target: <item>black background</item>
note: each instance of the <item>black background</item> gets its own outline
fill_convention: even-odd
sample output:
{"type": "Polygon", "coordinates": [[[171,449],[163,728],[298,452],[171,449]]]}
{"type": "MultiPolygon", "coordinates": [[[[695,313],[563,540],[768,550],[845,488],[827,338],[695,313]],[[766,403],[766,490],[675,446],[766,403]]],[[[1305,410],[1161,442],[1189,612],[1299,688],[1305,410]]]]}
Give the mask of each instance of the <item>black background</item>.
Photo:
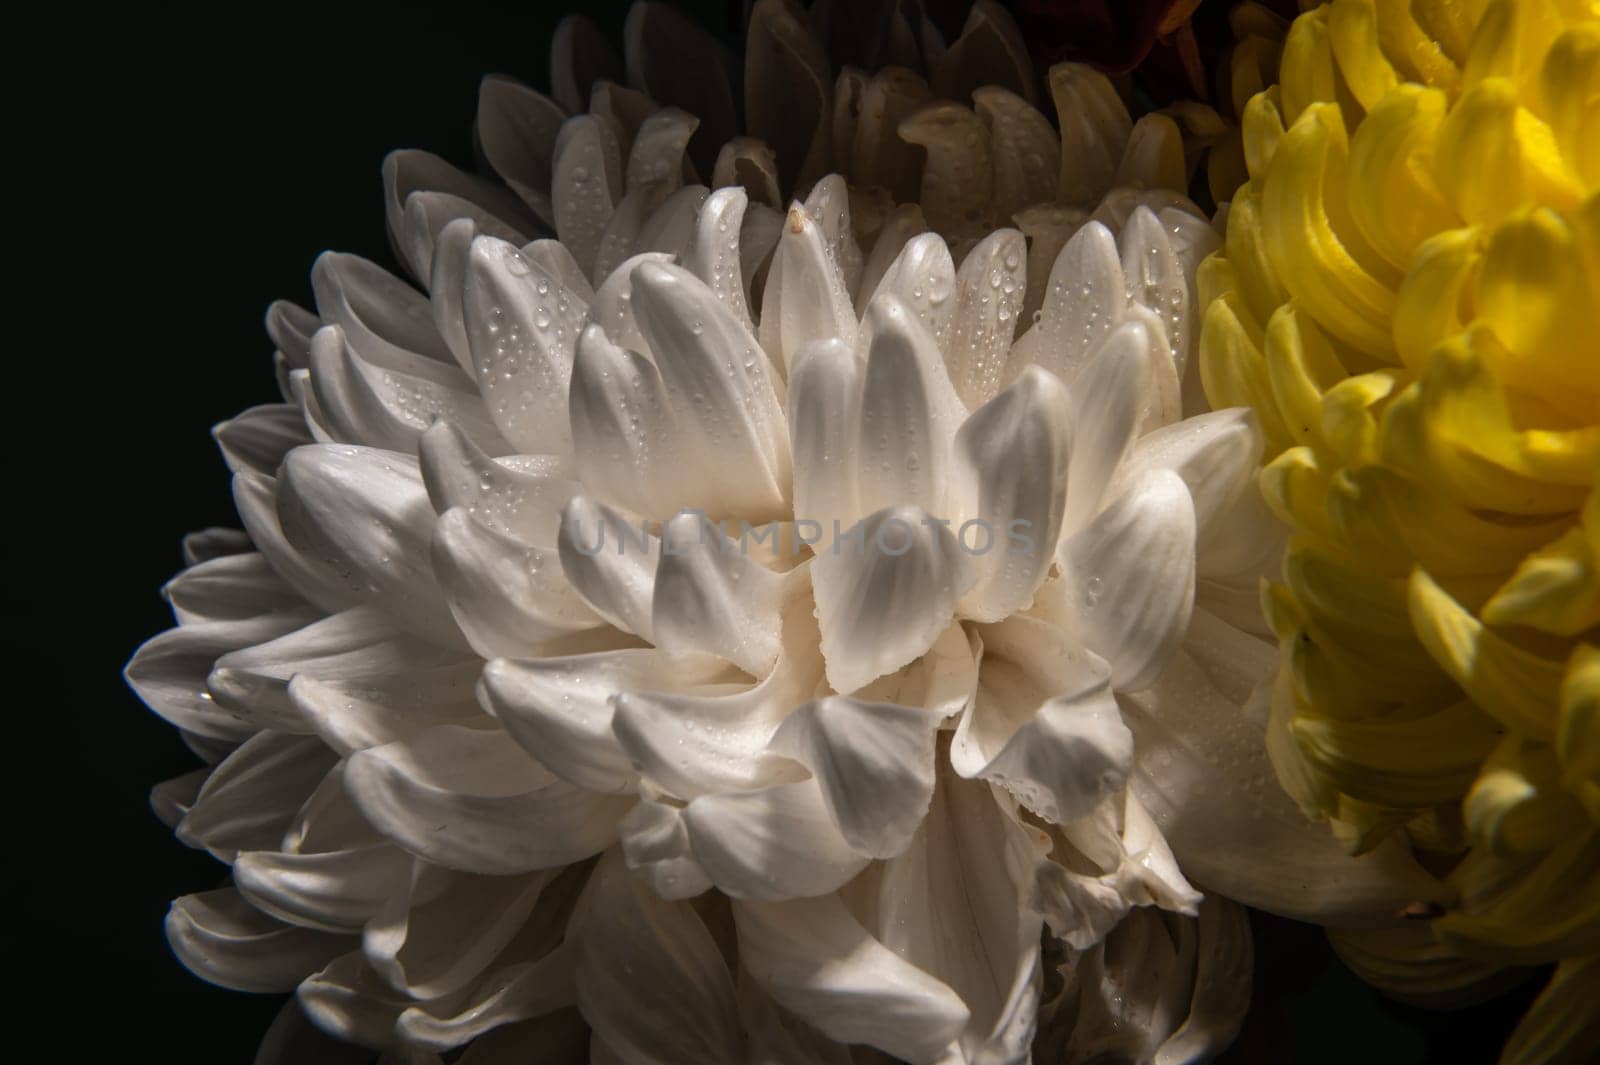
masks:
{"type": "MultiPolygon", "coordinates": [[[[9,304],[4,599],[9,714],[23,729],[4,749],[20,785],[10,801],[8,871],[24,892],[10,925],[13,1031],[32,1030],[55,1061],[247,1062],[282,998],[231,993],[199,983],[171,958],[160,929],[169,898],[216,885],[223,867],[175,842],[147,810],[148,787],[196,765],[174,734],[123,686],[119,669],[141,641],[171,624],[157,588],[178,569],[180,535],[208,525],[234,525],[226,471],[208,435],[210,425],[250,405],[277,400],[261,314],[274,297],[310,304],[309,265],[328,247],[393,262],[385,243],[378,166],[390,147],[424,147],[468,167],[477,79],[499,70],[545,86],[549,31],[571,2],[542,7],[454,4],[440,11],[400,4],[364,11],[252,7],[98,13],[62,9],[48,22],[15,22],[11,45],[23,54],[12,103],[8,255],[15,282],[9,304]]],[[[1489,1061],[1534,988],[1468,1011],[1436,1015],[1387,1003],[1341,968],[1315,929],[1257,915],[1257,1003],[1227,1062],[1361,1062],[1365,1065],[1489,1061]]],[[[738,39],[738,1],[684,4],[731,41],[738,39]]],[[[580,7],[618,34],[625,3],[592,0],[580,7]]]]}

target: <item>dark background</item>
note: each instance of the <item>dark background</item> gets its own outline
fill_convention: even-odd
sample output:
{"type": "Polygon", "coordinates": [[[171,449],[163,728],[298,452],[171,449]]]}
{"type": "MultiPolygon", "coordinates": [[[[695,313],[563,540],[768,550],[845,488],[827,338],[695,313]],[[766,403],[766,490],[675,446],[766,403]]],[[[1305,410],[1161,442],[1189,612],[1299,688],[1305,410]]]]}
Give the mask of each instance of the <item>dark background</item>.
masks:
{"type": "MultiPolygon", "coordinates": [[[[9,177],[22,180],[7,206],[8,262],[25,284],[11,287],[5,484],[4,613],[10,712],[25,728],[5,749],[20,785],[10,804],[9,878],[24,889],[8,939],[18,1021],[61,1061],[247,1062],[282,998],[224,992],[196,981],[170,955],[160,929],[168,899],[218,883],[223,867],[177,843],[147,810],[148,788],[197,764],[170,728],[143,708],[118,675],[138,643],[172,623],[157,588],[179,568],[180,535],[210,525],[234,525],[226,471],[207,433],[212,424],[250,405],[277,400],[261,314],[274,297],[310,304],[309,268],[317,252],[334,247],[387,262],[378,165],[390,147],[424,147],[468,167],[476,85],[482,73],[502,70],[544,87],[549,34],[560,13],[579,6],[619,35],[624,2],[593,0],[542,7],[453,4],[439,11],[399,4],[368,11],[286,10],[277,6],[104,14],[63,10],[51,24],[23,21],[10,26],[25,78],[14,91],[9,177]]],[[[1534,988],[1468,1011],[1436,1015],[1387,1003],[1342,968],[1314,929],[1257,915],[1257,1005],[1226,1062],[1361,1062],[1367,1065],[1489,1061],[1534,988]]],[[[740,3],[684,4],[734,42],[740,3]]]]}

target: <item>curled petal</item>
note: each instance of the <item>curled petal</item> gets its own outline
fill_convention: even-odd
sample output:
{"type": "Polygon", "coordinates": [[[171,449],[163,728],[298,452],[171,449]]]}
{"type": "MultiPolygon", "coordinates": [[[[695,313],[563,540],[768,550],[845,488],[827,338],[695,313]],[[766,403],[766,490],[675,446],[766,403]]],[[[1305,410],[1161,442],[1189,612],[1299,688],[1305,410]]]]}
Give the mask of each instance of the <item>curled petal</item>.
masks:
{"type": "Polygon", "coordinates": [[[1086,643],[1112,665],[1112,684],[1120,691],[1136,690],[1153,683],[1186,632],[1194,601],[1195,521],[1193,504],[1181,478],[1167,470],[1156,470],[1136,482],[1063,545],[1063,557],[1076,606],[1076,624],[1086,643]]]}
{"type": "Polygon", "coordinates": [[[752,978],[774,1001],[840,1043],[873,1045],[898,1058],[915,1063],[933,1063],[960,1034],[971,1014],[959,994],[873,937],[846,908],[836,894],[816,898],[769,902],[743,901],[733,903],[741,963],[752,978]]]}
{"type": "Polygon", "coordinates": [[[628,798],[599,796],[576,789],[538,765],[503,733],[444,724],[392,744],[355,753],[345,767],[345,784],[353,799],[375,827],[408,850],[435,863],[464,871],[502,875],[569,864],[601,851],[615,838],[615,823],[631,804],[628,798]]]}

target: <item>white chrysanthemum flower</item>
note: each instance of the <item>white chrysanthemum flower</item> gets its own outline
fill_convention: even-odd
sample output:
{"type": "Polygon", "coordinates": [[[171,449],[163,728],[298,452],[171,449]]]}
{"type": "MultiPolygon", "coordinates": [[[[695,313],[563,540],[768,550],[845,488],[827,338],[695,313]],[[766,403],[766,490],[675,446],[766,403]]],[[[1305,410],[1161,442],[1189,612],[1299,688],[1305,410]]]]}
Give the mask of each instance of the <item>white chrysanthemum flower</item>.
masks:
{"type": "MultiPolygon", "coordinates": [[[[428,295],[357,257],[325,254],[313,272],[317,314],[280,303],[269,315],[288,403],[256,408],[217,428],[246,533],[200,533],[186,543],[190,567],[167,588],[180,624],[138,651],[128,679],[211,765],[158,788],[153,801],[183,839],[232,865],[232,886],[177,900],[167,923],[174,950],[206,979],[248,990],[290,989],[323,1029],[415,1056],[472,1042],[473,1060],[676,1062],[842,1061],[860,1044],[909,1062],[1026,1061],[1031,1046],[1047,1057],[1190,1060],[1226,1044],[1248,998],[1249,934],[1234,900],[1321,922],[1376,924],[1438,888],[1396,850],[1349,860],[1274,787],[1251,697],[1274,661],[1253,606],[1255,578],[1276,559],[1278,535],[1247,488],[1260,440],[1242,412],[1206,412],[1191,373],[1193,269],[1219,238],[1182,196],[1155,188],[1033,209],[1035,229],[931,234],[915,207],[854,219],[845,181],[827,177],[785,215],[759,210],[742,183],[712,192],[685,182],[688,120],[668,109],[640,120],[621,171],[603,142],[587,179],[557,163],[552,203],[588,179],[631,183],[601,224],[524,244],[517,224],[539,201],[484,147],[518,196],[485,182],[468,199],[387,176],[394,239],[428,295]]],[[[1124,148],[1108,141],[1082,166],[1115,176],[1124,148]]],[[[567,118],[553,136],[571,146],[598,128],[590,117],[567,118]]]]}

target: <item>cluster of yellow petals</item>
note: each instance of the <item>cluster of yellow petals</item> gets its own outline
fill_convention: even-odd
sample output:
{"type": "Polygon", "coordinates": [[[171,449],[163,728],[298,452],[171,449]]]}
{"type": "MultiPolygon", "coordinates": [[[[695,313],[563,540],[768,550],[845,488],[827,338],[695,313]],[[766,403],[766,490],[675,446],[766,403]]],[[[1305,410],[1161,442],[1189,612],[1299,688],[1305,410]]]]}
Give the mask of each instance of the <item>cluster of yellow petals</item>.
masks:
{"type": "Polygon", "coordinates": [[[1284,652],[1269,735],[1280,778],[1311,815],[1328,818],[1356,850],[1398,831],[1448,869],[1460,902],[1433,924],[1427,963],[1445,954],[1491,966],[1562,963],[1507,1052],[1508,1060],[1556,1061],[1600,1034],[1600,428],[1600,5],[1591,0],[1336,0],[1300,15],[1282,42],[1279,82],[1249,98],[1240,119],[1247,178],[1228,206],[1226,248],[1202,268],[1202,378],[1213,406],[1251,405],[1269,442],[1262,494],[1293,532],[1280,582],[1264,590],[1265,611],[1284,652]]]}

